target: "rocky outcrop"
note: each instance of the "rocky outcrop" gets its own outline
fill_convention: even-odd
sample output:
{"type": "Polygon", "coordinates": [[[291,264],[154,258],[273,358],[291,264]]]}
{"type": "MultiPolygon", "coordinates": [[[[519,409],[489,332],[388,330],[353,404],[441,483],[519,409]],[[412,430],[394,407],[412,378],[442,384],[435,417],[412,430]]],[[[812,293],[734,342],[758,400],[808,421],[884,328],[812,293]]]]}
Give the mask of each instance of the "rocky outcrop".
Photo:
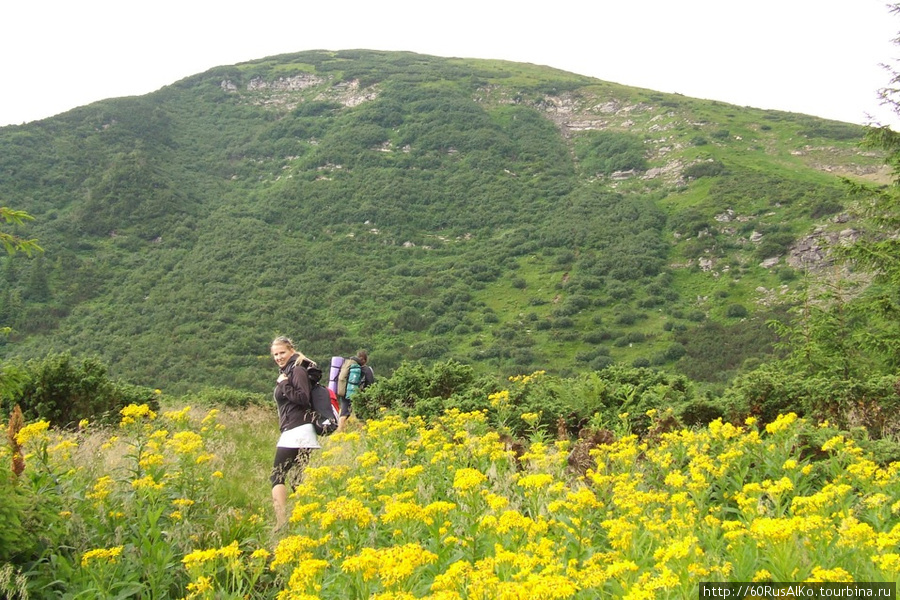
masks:
{"type": "Polygon", "coordinates": [[[829,247],[853,243],[858,239],[859,233],[856,229],[848,228],[838,231],[826,231],[824,227],[819,227],[813,233],[798,240],[792,247],[786,259],[787,264],[794,268],[815,272],[834,266],[834,261],[829,252],[829,247]]]}
{"type": "MultiPolygon", "coordinates": [[[[297,93],[317,88],[323,88],[315,97],[316,100],[328,100],[338,102],[349,108],[377,98],[377,92],[374,87],[360,89],[360,83],[356,80],[338,82],[329,86],[329,79],[307,73],[287,77],[280,77],[274,80],[269,80],[259,77],[252,78],[243,91],[249,92],[249,101],[257,105],[284,110],[291,110],[303,101],[303,96],[297,93]]],[[[221,89],[228,93],[241,93],[241,87],[231,80],[223,80],[220,84],[221,89]]]]}

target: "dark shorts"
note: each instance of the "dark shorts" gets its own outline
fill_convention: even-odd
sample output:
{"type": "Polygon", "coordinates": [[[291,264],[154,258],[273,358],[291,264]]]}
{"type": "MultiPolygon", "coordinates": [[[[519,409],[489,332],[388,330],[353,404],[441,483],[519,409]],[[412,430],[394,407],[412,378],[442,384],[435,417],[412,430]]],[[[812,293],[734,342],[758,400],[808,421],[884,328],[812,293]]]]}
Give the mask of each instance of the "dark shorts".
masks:
{"type": "Polygon", "coordinates": [[[277,447],[270,479],[272,486],[286,483],[289,472],[294,471],[292,479],[298,480],[310,458],[311,450],[307,448],[300,449],[277,447]]]}
{"type": "Polygon", "coordinates": [[[347,398],[340,398],[340,416],[345,417],[349,417],[352,411],[351,399],[347,398]]]}

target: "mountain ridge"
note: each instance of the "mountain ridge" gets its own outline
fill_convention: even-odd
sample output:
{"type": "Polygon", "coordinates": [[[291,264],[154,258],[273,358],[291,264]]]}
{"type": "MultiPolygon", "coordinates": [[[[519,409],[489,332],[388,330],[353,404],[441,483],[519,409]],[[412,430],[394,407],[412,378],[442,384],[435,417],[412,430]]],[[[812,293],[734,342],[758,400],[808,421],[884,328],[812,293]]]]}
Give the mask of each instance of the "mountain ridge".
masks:
{"type": "MultiPolygon", "coordinates": [[[[0,128],[0,197],[38,217],[31,228],[48,252],[36,261],[4,257],[0,317],[17,331],[0,349],[4,358],[38,356],[47,346],[100,355],[119,374],[148,385],[178,388],[225,384],[256,389],[264,379],[267,342],[278,333],[291,334],[318,358],[367,346],[386,372],[405,360],[461,359],[498,375],[545,367],[554,370],[597,368],[614,359],[680,370],[693,347],[689,334],[709,324],[761,329],[774,293],[784,311],[804,285],[802,272],[784,262],[794,244],[807,235],[848,228],[850,201],[841,177],[878,183],[885,174],[879,155],[857,148],[863,127],[790,113],[744,108],[613,84],[545,67],[479,59],[444,59],[411,53],[359,51],[293,53],[210,69],[144,96],[102,101],[33,124],[0,128]],[[725,224],[715,218],[730,210],[737,216],[725,224]]],[[[703,377],[724,382],[748,359],[761,360],[774,352],[747,347],[733,363],[703,377]]],[[[773,339],[762,332],[755,343],[767,348],[773,339]]]]}

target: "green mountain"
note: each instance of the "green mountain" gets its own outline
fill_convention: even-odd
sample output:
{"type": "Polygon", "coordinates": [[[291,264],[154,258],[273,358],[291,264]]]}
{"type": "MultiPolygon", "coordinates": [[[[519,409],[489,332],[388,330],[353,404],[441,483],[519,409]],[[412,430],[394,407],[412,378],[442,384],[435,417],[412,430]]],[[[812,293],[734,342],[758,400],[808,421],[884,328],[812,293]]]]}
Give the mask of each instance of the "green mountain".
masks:
{"type": "Polygon", "coordinates": [[[367,347],[377,371],[385,375],[405,360],[455,359],[502,376],[540,369],[565,374],[621,362],[679,371],[698,381],[724,384],[743,368],[775,356],[770,319],[784,319],[815,273],[828,272],[826,242],[853,236],[845,178],[873,181],[886,177],[880,155],[859,150],[863,127],[798,114],[760,110],[634,88],[534,65],[361,50],[301,52],[212,69],[144,96],[104,100],[40,122],[0,128],[0,204],[27,211],[36,218],[14,232],[40,241],[44,255],[0,258],[0,322],[15,331],[0,344],[0,359],[24,358],[62,351],[101,357],[113,374],[135,383],[181,392],[205,385],[264,390],[272,377],[267,345],[276,334],[291,335],[305,353],[319,360],[367,347]]]}

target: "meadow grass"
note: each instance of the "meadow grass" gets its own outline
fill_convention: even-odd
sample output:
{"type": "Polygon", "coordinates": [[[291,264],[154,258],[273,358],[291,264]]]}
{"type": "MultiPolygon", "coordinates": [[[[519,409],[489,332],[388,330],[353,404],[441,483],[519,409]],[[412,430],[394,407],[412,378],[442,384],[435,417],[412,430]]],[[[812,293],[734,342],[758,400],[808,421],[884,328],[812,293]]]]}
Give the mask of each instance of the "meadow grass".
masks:
{"type": "MultiPolygon", "coordinates": [[[[385,414],[324,439],[290,497],[290,525],[275,532],[267,479],[277,432],[273,408],[226,410],[169,407],[158,412],[135,405],[124,408],[120,427],[97,430],[85,423],[79,432],[54,431],[45,422],[29,423],[17,436],[26,452],[26,471],[19,477],[53,513],[41,527],[49,547],[38,563],[17,565],[6,580],[26,580],[30,597],[255,598],[303,599],[324,598],[697,598],[700,581],[897,581],[900,576],[900,463],[878,464],[844,433],[787,414],[768,424],[714,422],[703,428],[664,430],[668,415],[650,414],[653,424],[644,440],[630,433],[625,416],[604,443],[588,450],[534,428],[540,415],[521,415],[533,427],[529,438],[514,446],[484,414],[450,411],[430,421],[385,414]],[[570,454],[591,457],[577,468],[569,464],[570,454]]],[[[502,417],[509,393],[490,397],[502,417]]],[[[0,459],[9,464],[6,446],[0,459]]]]}

